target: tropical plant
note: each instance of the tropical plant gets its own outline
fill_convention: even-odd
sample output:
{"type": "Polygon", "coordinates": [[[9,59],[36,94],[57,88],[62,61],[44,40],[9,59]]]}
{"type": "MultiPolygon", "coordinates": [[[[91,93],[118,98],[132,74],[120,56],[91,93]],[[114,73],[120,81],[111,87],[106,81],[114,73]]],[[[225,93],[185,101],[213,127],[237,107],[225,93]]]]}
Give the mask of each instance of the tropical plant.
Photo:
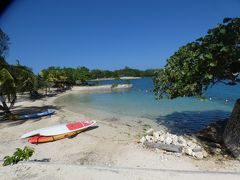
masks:
{"type": "Polygon", "coordinates": [[[37,86],[37,82],[36,77],[29,68],[26,67],[19,64],[17,65],[11,65],[7,64],[5,60],[2,58],[0,58],[0,106],[0,110],[2,110],[6,113],[10,113],[10,110],[13,106],[14,105],[17,98],[17,92],[30,92],[30,95],[31,94],[36,91],[37,86]]]}
{"type": "Polygon", "coordinates": [[[19,62],[15,65],[11,65],[6,62],[5,60],[5,56],[9,48],[8,46],[9,44],[9,39],[7,35],[0,29],[0,110],[1,110],[8,114],[10,113],[10,110],[13,106],[17,98],[17,92],[30,92],[31,95],[34,91],[36,91],[37,84],[36,77],[31,70],[27,67],[26,66],[22,66],[19,62]]]}
{"type": "MultiPolygon", "coordinates": [[[[157,98],[162,98],[166,97],[172,99],[179,97],[192,96],[203,96],[203,94],[209,87],[214,85],[217,83],[221,83],[232,86],[240,83],[240,79],[239,75],[240,71],[240,18],[225,18],[222,24],[220,24],[216,27],[208,30],[208,34],[182,47],[167,60],[167,63],[164,68],[156,72],[154,80],[154,91],[157,98]]],[[[240,131],[240,99],[237,100],[224,132],[223,139],[225,144],[235,157],[240,157],[240,143],[239,139],[240,131]]]]}
{"type": "Polygon", "coordinates": [[[162,69],[156,72],[154,82],[155,90],[154,90],[157,97],[162,98],[165,96],[172,99],[177,97],[192,96],[200,96],[211,86],[219,82],[229,85],[235,85],[240,82],[239,74],[240,70],[240,18],[233,18],[235,19],[225,18],[222,25],[221,23],[215,28],[209,30],[207,35],[198,39],[195,41],[183,46],[167,60],[166,66],[162,69]]]}
{"type": "Polygon", "coordinates": [[[13,165],[18,163],[20,161],[27,160],[25,161],[29,160],[29,158],[33,155],[34,151],[34,149],[30,147],[26,146],[26,147],[23,148],[25,149],[17,148],[16,150],[12,156],[6,156],[4,157],[4,161],[3,166],[13,165]]]}

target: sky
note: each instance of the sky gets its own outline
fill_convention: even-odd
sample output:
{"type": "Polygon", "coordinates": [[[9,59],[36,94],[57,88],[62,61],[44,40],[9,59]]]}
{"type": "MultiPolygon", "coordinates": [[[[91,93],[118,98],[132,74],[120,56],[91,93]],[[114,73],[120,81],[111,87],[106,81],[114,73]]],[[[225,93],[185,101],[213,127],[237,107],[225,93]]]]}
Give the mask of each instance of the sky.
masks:
{"type": "Polygon", "coordinates": [[[39,1],[31,0],[19,0],[13,2],[5,12],[0,17],[0,27],[10,38],[10,49],[6,58],[8,63],[14,64],[18,58],[20,63],[30,67],[37,73],[42,69],[50,66],[71,67],[85,66],[91,69],[107,69],[112,70],[127,67],[142,69],[153,68],[162,68],[166,63],[166,59],[174,53],[179,47],[200,37],[206,34],[208,29],[213,27],[222,22],[224,17],[240,17],[240,0],[141,0],[43,0],[39,1]]]}

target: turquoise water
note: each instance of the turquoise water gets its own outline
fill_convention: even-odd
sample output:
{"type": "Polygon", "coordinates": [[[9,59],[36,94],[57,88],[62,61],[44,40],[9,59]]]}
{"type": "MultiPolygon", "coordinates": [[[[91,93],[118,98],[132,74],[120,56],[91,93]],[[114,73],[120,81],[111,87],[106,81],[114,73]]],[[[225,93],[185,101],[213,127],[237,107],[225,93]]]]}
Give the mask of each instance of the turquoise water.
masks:
{"type": "MultiPolygon", "coordinates": [[[[125,90],[110,92],[93,93],[83,94],[72,94],[58,99],[58,103],[63,104],[75,111],[78,110],[80,111],[84,109],[94,109],[100,111],[116,114],[120,116],[128,116],[136,118],[145,118],[150,119],[169,128],[174,133],[180,132],[189,133],[194,132],[204,127],[209,123],[218,119],[227,117],[231,111],[235,101],[238,97],[238,93],[240,89],[240,86],[229,87],[224,85],[217,85],[207,91],[205,95],[209,100],[205,101],[201,101],[195,98],[179,98],[172,100],[163,99],[159,101],[155,100],[152,92],[153,84],[151,78],[145,78],[132,80],[133,88],[129,90],[125,90]]],[[[102,81],[101,84],[124,83],[124,81],[102,81]]]]}

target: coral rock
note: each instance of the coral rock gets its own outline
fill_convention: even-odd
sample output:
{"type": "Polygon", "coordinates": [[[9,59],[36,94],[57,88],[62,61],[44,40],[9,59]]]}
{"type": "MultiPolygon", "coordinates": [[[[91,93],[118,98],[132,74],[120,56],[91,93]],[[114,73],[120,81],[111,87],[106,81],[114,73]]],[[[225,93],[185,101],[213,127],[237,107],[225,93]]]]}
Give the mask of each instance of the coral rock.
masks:
{"type": "Polygon", "coordinates": [[[143,136],[139,141],[139,142],[144,143],[146,140],[147,139],[143,136]]]}
{"type": "Polygon", "coordinates": [[[153,136],[151,136],[147,135],[146,138],[147,141],[149,142],[153,142],[153,136]]]}
{"type": "Polygon", "coordinates": [[[196,157],[198,159],[203,159],[203,157],[204,157],[202,152],[196,152],[194,153],[194,157],[196,157]]]}
{"type": "Polygon", "coordinates": [[[171,144],[172,142],[171,136],[170,138],[168,135],[164,141],[165,144],[171,144]]]}
{"type": "Polygon", "coordinates": [[[147,130],[146,133],[148,135],[153,135],[154,129],[150,128],[152,129],[147,130]]]}

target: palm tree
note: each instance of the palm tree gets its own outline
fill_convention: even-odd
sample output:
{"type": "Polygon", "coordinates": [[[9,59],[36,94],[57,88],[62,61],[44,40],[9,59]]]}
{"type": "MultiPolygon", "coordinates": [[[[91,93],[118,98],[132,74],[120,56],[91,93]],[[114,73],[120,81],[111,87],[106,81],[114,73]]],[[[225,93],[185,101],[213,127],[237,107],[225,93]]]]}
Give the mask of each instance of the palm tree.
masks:
{"type": "Polygon", "coordinates": [[[4,113],[9,114],[11,109],[15,103],[15,102],[17,98],[17,92],[30,92],[31,95],[36,89],[37,85],[37,79],[35,75],[33,74],[32,70],[25,66],[20,65],[19,61],[17,59],[17,65],[12,65],[8,64],[5,60],[5,57],[9,49],[9,44],[10,44],[8,35],[2,31],[1,27],[0,30],[0,108],[4,113]]]}
{"type": "Polygon", "coordinates": [[[4,111],[4,113],[9,114],[11,109],[15,103],[17,98],[17,92],[30,92],[30,94],[36,90],[36,86],[37,82],[36,78],[32,71],[28,68],[19,64],[15,65],[10,65],[5,61],[3,57],[0,57],[0,110],[4,111]]]}

